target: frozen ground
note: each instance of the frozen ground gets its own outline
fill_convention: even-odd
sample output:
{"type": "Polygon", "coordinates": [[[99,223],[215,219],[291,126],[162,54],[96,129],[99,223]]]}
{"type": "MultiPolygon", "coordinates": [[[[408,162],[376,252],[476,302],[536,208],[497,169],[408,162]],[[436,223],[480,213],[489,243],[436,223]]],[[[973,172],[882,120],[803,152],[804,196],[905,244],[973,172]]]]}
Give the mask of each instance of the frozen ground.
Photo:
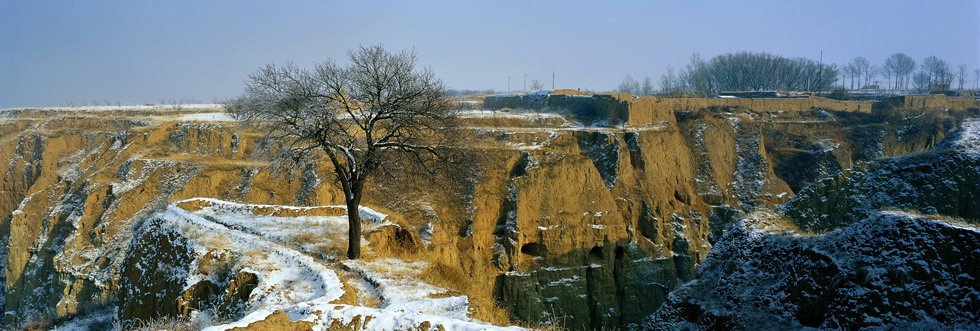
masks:
{"type": "Polygon", "coordinates": [[[469,117],[474,118],[487,117],[510,118],[523,118],[527,119],[542,118],[547,118],[564,119],[564,117],[558,114],[531,112],[506,112],[487,110],[470,110],[466,111],[461,111],[460,116],[465,118],[469,117]]]}
{"type": "Polygon", "coordinates": [[[949,138],[950,147],[955,150],[970,154],[974,156],[980,156],[980,118],[976,118],[967,120],[960,124],[960,127],[958,131],[954,133],[954,136],[949,138]]]}
{"type": "Polygon", "coordinates": [[[188,121],[219,121],[221,122],[236,121],[232,116],[227,113],[223,112],[214,112],[210,113],[199,113],[183,115],[178,117],[177,120],[188,121]]]}
{"type": "MultiPolygon", "coordinates": [[[[258,275],[259,284],[251,294],[250,304],[243,318],[234,322],[210,327],[205,330],[225,330],[262,320],[278,310],[285,312],[291,319],[312,322],[315,330],[326,330],[335,320],[346,324],[358,318],[373,317],[363,328],[374,330],[396,330],[413,328],[425,322],[451,330],[483,330],[500,328],[467,318],[468,300],[466,296],[446,296],[450,291],[419,280],[420,273],[427,269],[427,263],[394,259],[346,261],[342,264],[314,258],[315,252],[335,248],[346,236],[346,210],[343,206],[297,207],[266,205],[247,205],[211,199],[191,199],[172,203],[159,216],[190,240],[198,260],[210,251],[234,252],[240,254],[239,269],[258,275]],[[377,307],[334,304],[347,291],[376,293],[378,301],[377,307]],[[351,270],[364,281],[345,286],[335,271],[341,268],[351,270]]],[[[383,214],[365,207],[360,212],[370,227],[389,223],[383,214]]],[[[191,265],[186,288],[206,278],[191,265]]],[[[371,243],[363,242],[369,249],[371,243]]]]}

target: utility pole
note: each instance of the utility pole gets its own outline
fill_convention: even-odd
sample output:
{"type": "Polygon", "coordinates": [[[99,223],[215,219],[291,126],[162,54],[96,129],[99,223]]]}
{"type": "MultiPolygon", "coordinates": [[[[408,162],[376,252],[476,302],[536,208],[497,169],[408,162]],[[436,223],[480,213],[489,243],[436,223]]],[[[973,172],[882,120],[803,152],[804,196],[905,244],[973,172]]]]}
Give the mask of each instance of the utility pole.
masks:
{"type": "MultiPolygon", "coordinates": [[[[822,64],[823,52],[825,52],[821,50],[820,52],[820,56],[818,74],[818,80],[821,79],[822,79],[822,68],[823,70],[822,64]]],[[[818,96],[819,94],[820,90],[819,92],[818,90],[818,96]]]]}
{"type": "Polygon", "coordinates": [[[526,74],[524,74],[523,77],[524,77],[523,80],[523,90],[525,94],[527,92],[526,79],[526,74]]]}
{"type": "Polygon", "coordinates": [[[552,84],[552,90],[556,89],[555,88],[555,71],[553,67],[552,84]]]}
{"type": "Polygon", "coordinates": [[[508,75],[508,82],[507,93],[510,93],[511,91],[511,77],[512,76],[508,75]]]}

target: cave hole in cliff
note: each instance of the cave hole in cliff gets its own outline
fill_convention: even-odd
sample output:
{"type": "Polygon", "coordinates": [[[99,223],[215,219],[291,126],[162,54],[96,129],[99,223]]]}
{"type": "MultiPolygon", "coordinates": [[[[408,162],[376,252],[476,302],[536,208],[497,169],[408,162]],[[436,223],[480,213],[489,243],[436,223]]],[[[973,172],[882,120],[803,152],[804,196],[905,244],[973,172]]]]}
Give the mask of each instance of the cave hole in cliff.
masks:
{"type": "Polygon", "coordinates": [[[510,178],[514,178],[518,177],[523,176],[527,173],[527,167],[529,163],[530,153],[523,151],[519,160],[515,163],[510,172],[509,175],[510,178]]]}
{"type": "MultiPolygon", "coordinates": [[[[654,243],[658,235],[658,229],[657,222],[659,221],[656,216],[653,215],[650,205],[643,201],[637,225],[641,235],[649,241],[654,243]]],[[[659,206],[656,208],[659,213],[659,206]]]]}
{"type": "Polygon", "coordinates": [[[394,233],[394,239],[398,246],[402,249],[411,250],[416,248],[418,243],[415,238],[409,230],[399,227],[394,233]]]}
{"type": "Polygon", "coordinates": [[[597,264],[603,262],[604,258],[603,252],[601,246],[595,246],[590,250],[589,255],[589,263],[593,264],[597,264]]]}
{"type": "Polygon", "coordinates": [[[675,199],[685,204],[689,204],[689,197],[687,193],[686,192],[682,192],[675,190],[674,195],[675,199]]]}
{"type": "Polygon", "coordinates": [[[547,254],[547,250],[546,246],[540,243],[526,243],[521,248],[521,252],[525,254],[537,257],[543,256],[547,254]]]}

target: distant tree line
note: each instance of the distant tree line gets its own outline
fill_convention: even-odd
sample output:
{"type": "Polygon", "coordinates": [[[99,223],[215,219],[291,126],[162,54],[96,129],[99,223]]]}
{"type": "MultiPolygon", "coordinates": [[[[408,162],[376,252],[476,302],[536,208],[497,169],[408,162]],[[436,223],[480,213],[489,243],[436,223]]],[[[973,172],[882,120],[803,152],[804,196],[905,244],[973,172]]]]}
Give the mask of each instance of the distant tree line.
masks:
{"type": "Polygon", "coordinates": [[[628,74],[625,79],[621,82],[613,92],[618,93],[628,93],[634,95],[652,95],[656,92],[649,77],[645,77],[642,83],[635,80],[628,74]]]}
{"type": "Polygon", "coordinates": [[[492,89],[479,90],[469,89],[446,89],[446,95],[451,97],[456,96],[463,96],[481,94],[494,94],[497,92],[492,89]]]}
{"type": "Polygon", "coordinates": [[[690,63],[684,68],[675,73],[672,67],[668,67],[667,72],[660,78],[661,89],[666,92],[679,92],[703,96],[715,95],[723,91],[795,90],[802,91],[819,91],[831,88],[837,77],[837,69],[830,65],[823,65],[811,60],[800,58],[793,59],[767,53],[737,52],[717,56],[707,61],[703,60],[697,52],[691,56],[690,63]]]}
{"type": "MultiPolygon", "coordinates": [[[[840,86],[852,89],[871,88],[881,88],[899,90],[935,91],[961,90],[967,87],[968,72],[966,65],[960,64],[955,73],[951,65],[946,61],[935,56],[927,56],[921,63],[917,63],[913,58],[903,53],[895,53],[887,58],[882,65],[878,66],[873,64],[864,57],[857,57],[845,64],[840,66],[840,86]],[[886,79],[883,87],[876,79],[880,77],[886,79]]],[[[977,88],[977,81],[980,81],[980,69],[976,69],[974,87],[977,88]]]]}
{"type": "MultiPolygon", "coordinates": [[[[660,93],[676,93],[703,96],[712,96],[725,91],[761,91],[770,90],[822,92],[836,89],[840,90],[869,88],[880,89],[930,91],[961,90],[968,87],[969,74],[966,65],[959,65],[955,71],[949,63],[935,56],[927,56],[920,64],[904,53],[896,53],[890,56],[880,65],[876,65],[864,57],[857,57],[842,65],[820,63],[806,58],[788,58],[767,53],[737,52],[720,55],[706,61],[696,53],[692,55],[688,64],[678,70],[669,65],[659,81],[660,93]],[[882,87],[881,78],[887,83],[882,87]]],[[[612,92],[640,95],[651,95],[655,93],[648,76],[642,83],[628,75],[612,92]]],[[[974,72],[974,88],[980,87],[980,68],[974,72]]]]}
{"type": "Polygon", "coordinates": [[[887,58],[881,67],[871,64],[865,57],[857,57],[842,66],[841,75],[841,85],[847,85],[850,89],[869,88],[882,88],[876,78],[884,77],[886,81],[884,88],[889,89],[907,90],[912,89],[920,91],[939,90],[948,90],[953,88],[954,79],[958,82],[957,89],[963,89],[967,76],[966,65],[960,65],[957,74],[953,72],[949,63],[935,56],[928,56],[919,64],[909,56],[903,53],[896,53],[887,58]]]}

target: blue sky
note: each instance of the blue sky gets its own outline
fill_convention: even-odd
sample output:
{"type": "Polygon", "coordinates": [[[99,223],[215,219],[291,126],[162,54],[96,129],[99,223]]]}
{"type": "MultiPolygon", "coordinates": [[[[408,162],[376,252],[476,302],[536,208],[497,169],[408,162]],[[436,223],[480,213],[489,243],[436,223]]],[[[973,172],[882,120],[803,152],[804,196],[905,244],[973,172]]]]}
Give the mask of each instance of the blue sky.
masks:
{"type": "Polygon", "coordinates": [[[304,67],[329,57],[343,60],[347,50],[362,45],[382,43],[390,49],[415,48],[422,65],[429,66],[450,86],[456,88],[506,90],[508,74],[514,89],[521,89],[523,75],[550,84],[552,70],[556,72],[557,87],[605,90],[615,87],[625,76],[658,78],[668,64],[682,67],[694,51],[706,58],[733,51],[762,51],[788,56],[818,59],[823,49],[825,63],[841,63],[862,55],[877,64],[894,52],[903,52],[918,60],[934,54],[954,65],[965,64],[971,73],[980,66],[980,0],[944,1],[607,1],[230,1],[35,1],[5,0],[0,3],[0,108],[19,106],[56,106],[97,102],[147,103],[168,99],[220,100],[240,94],[244,77],[263,64],[292,61],[304,67]]]}

